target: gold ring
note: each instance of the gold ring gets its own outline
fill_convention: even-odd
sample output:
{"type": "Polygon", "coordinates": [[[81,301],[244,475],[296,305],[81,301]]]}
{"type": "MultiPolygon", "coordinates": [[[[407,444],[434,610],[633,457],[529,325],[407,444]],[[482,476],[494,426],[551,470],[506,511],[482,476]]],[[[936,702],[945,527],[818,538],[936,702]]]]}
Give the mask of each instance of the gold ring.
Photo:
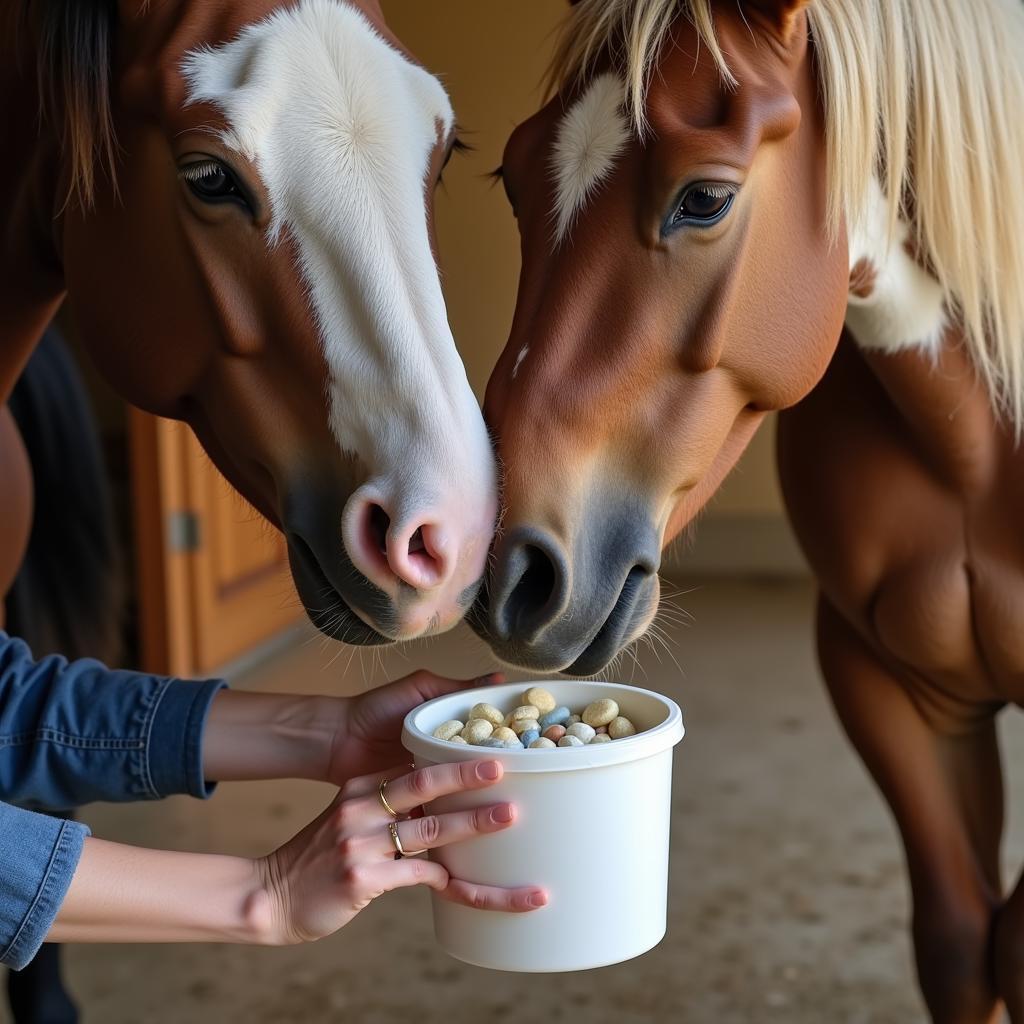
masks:
{"type": "Polygon", "coordinates": [[[402,844],[398,828],[397,821],[392,821],[388,823],[388,828],[392,842],[395,848],[397,858],[411,857],[426,852],[425,850],[411,851],[405,850],[402,844]]]}
{"type": "Polygon", "coordinates": [[[396,819],[401,816],[388,802],[385,791],[389,781],[388,777],[383,777],[380,782],[378,792],[380,802],[386,812],[396,819]]]}

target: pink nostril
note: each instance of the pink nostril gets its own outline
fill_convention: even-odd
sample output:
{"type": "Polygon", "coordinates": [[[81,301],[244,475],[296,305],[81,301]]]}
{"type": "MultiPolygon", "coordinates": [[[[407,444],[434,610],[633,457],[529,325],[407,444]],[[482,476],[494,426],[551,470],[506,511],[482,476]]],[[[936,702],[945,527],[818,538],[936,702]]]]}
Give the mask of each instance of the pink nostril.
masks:
{"type": "Polygon", "coordinates": [[[363,568],[370,570],[371,578],[381,575],[397,577],[416,589],[429,589],[439,586],[447,579],[452,567],[442,531],[438,526],[428,523],[409,528],[397,527],[383,506],[369,502],[364,508],[361,518],[360,547],[368,564],[363,568]]]}
{"type": "Polygon", "coordinates": [[[395,575],[417,589],[428,589],[438,586],[446,580],[449,574],[450,566],[441,531],[436,525],[427,523],[416,527],[411,533],[391,531],[387,539],[387,560],[395,575]]]}

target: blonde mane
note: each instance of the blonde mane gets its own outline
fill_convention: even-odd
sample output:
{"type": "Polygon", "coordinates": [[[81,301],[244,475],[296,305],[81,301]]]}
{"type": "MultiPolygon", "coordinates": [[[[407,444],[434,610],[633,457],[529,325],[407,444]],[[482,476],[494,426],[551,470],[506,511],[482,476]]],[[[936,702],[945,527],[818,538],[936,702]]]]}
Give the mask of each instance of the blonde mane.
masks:
{"type": "MultiPolygon", "coordinates": [[[[808,15],[826,123],[829,195],[829,229],[834,235],[843,221],[851,228],[861,223],[872,177],[876,177],[889,201],[890,233],[901,217],[910,223],[917,247],[942,287],[950,313],[961,322],[974,366],[990,392],[995,409],[1012,425],[1019,440],[1024,433],[1024,190],[1021,186],[1024,145],[1024,5],[1013,0],[811,0],[808,15]]],[[[644,108],[647,84],[677,17],[690,19],[730,88],[736,83],[714,33],[713,0],[580,0],[565,19],[549,76],[549,86],[559,90],[589,73],[600,54],[608,53],[626,82],[626,107],[639,134],[647,130],[644,108]]]]}

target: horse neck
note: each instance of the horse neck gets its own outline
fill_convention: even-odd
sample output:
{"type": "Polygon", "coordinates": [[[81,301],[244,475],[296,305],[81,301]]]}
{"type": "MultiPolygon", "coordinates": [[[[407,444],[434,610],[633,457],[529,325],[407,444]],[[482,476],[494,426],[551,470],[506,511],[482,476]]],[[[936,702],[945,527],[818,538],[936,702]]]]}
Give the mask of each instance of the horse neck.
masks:
{"type": "Polygon", "coordinates": [[[34,45],[26,36],[28,29],[20,17],[21,4],[10,3],[0,6],[0,105],[3,109],[4,150],[19,158],[0,161],[0,405],[6,401],[27,359],[62,302],[64,290],[56,239],[55,223],[57,184],[59,174],[58,145],[45,123],[41,128],[34,45]]]}

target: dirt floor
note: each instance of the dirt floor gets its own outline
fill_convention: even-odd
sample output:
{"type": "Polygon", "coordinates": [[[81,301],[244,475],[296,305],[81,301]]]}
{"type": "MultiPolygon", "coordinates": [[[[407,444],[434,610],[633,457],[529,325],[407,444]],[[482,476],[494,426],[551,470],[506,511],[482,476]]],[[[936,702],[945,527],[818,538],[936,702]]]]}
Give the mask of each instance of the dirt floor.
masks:
{"type": "MultiPolygon", "coordinates": [[[[352,1022],[356,1024],[562,1020],[632,1024],[656,1019],[701,1024],[901,1024],[923,1020],[904,926],[908,915],[901,855],[887,812],[836,726],[814,666],[809,635],[811,592],[804,584],[745,585],[717,582],[697,588],[678,601],[693,620],[672,632],[677,662],[648,650],[618,675],[672,694],[684,708],[688,732],[676,755],[669,932],[660,947],[636,961],[597,972],[521,977],[463,966],[434,947],[426,894],[408,892],[382,898],[341,933],[314,946],[279,950],[224,947],[81,947],[68,952],[69,976],[89,1021],[110,1024],[181,1022],[352,1022]]],[[[86,816],[97,835],[142,844],[226,852],[261,853],[305,823],[329,798],[327,788],[303,783],[225,785],[207,805],[177,798],[159,805],[91,808],[86,816]]],[[[236,683],[249,688],[324,692],[359,689],[382,670],[362,667],[313,639],[236,683]]],[[[466,676],[491,666],[481,644],[460,630],[415,654],[387,656],[385,669],[394,676],[421,664],[466,676]]],[[[1024,776],[1024,734],[1015,715],[1004,724],[1010,793],[1020,792],[1024,776]]],[[[1016,865],[1024,845],[1019,819],[1011,813],[1008,864],[1016,865]]]]}

